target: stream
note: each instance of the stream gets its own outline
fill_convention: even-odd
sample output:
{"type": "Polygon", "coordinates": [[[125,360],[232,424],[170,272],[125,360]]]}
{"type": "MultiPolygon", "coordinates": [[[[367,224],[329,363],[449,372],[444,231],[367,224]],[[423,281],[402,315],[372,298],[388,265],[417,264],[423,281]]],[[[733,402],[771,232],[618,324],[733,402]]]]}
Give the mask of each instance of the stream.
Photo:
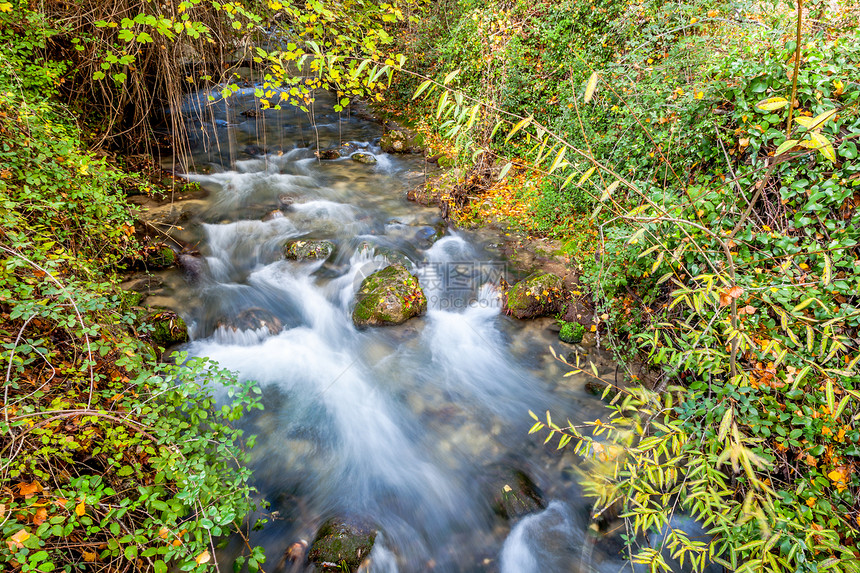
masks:
{"type": "MultiPolygon", "coordinates": [[[[183,349],[212,359],[263,387],[265,410],[243,420],[247,433],[259,436],[252,454],[253,483],[270,503],[271,521],[250,540],[267,549],[266,571],[313,571],[311,564],[280,559],[286,549],[301,538],[311,542],[324,519],[351,514],[373,523],[380,533],[364,570],[384,573],[451,572],[549,573],[575,571],[618,571],[625,561],[598,552],[587,534],[589,504],[575,481],[576,454],[543,444],[543,435],[529,437],[529,409],[577,421],[600,417],[600,401],[585,390],[585,376],[562,377],[566,370],[548,352],[551,345],[565,356],[575,348],[559,342],[549,319],[518,321],[501,313],[498,280],[522,278],[501,257],[498,232],[447,229],[437,210],[406,201],[406,190],[425,179],[424,157],[385,155],[377,145],[382,125],[329,111],[321,97],[313,115],[292,109],[241,114],[254,107],[253,88],[246,88],[227,101],[200,92],[188,100],[186,112],[193,154],[184,176],[210,192],[206,198],[188,203],[194,214],[181,232],[182,239],[197,245],[202,255],[193,281],[179,271],[167,272],[165,292],[149,301],[174,307],[187,321],[192,339],[183,349]],[[358,330],[352,324],[351,311],[361,279],[393,261],[405,261],[419,278],[428,300],[428,313],[398,326],[358,330]],[[493,493],[487,485],[500,466],[528,474],[542,492],[547,507],[515,520],[502,519],[493,509],[493,493]],[[327,239],[336,247],[326,261],[288,261],[282,256],[285,243],[298,239],[327,239]],[[374,156],[374,164],[362,164],[345,157],[320,162],[313,151],[343,145],[374,156]]],[[[613,374],[614,364],[594,349],[579,348],[605,373],[613,374]]],[[[241,548],[239,542],[229,544],[217,557],[226,571],[241,548]]]]}

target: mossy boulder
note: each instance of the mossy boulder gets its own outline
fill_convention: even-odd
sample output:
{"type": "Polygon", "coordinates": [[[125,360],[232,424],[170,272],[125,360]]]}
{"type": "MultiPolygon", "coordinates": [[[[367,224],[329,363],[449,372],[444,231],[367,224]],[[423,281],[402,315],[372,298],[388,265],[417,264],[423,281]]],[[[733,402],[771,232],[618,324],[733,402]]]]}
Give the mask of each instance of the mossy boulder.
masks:
{"type": "Polygon", "coordinates": [[[512,286],[506,293],[504,308],[505,312],[519,319],[524,319],[557,314],[563,309],[566,293],[563,281],[560,277],[551,273],[538,272],[533,274],[512,286]]]}
{"type": "Polygon", "coordinates": [[[488,489],[492,497],[492,505],[494,512],[506,519],[515,519],[527,514],[545,509],[547,505],[541,491],[533,481],[522,471],[502,463],[497,463],[489,466],[485,473],[485,485],[488,489]]]}
{"type": "Polygon", "coordinates": [[[327,149],[325,150],[320,150],[315,153],[317,157],[321,160],[332,160],[339,159],[342,155],[338,149],[327,149]]]}
{"type": "Polygon", "coordinates": [[[362,563],[370,553],[376,538],[377,532],[373,526],[363,520],[339,517],[331,519],[325,522],[318,532],[311,546],[307,560],[324,570],[340,571],[341,564],[345,561],[349,571],[357,571],[362,563]]]}
{"type": "Polygon", "coordinates": [[[334,243],[324,240],[314,240],[308,241],[302,240],[287,242],[284,251],[285,257],[289,260],[318,260],[328,258],[334,250],[334,243]]]}
{"type": "Polygon", "coordinates": [[[174,312],[166,309],[158,309],[148,315],[147,322],[152,326],[153,330],[151,335],[152,341],[158,345],[166,348],[173,345],[187,342],[189,339],[187,326],[184,320],[174,312]]]}
{"type": "Polygon", "coordinates": [[[390,325],[400,324],[413,317],[423,314],[427,307],[427,300],[416,276],[410,274],[406,267],[400,264],[394,264],[372,274],[363,280],[357,294],[357,303],[353,313],[353,321],[358,327],[390,325]]]}
{"type": "Polygon", "coordinates": [[[377,160],[375,156],[369,153],[358,152],[351,155],[350,158],[354,161],[360,163],[369,165],[376,164],[377,160]]]}
{"type": "Polygon", "coordinates": [[[424,148],[424,139],[421,135],[405,129],[397,129],[387,132],[381,139],[379,145],[384,152],[394,154],[421,153],[424,148]]]}

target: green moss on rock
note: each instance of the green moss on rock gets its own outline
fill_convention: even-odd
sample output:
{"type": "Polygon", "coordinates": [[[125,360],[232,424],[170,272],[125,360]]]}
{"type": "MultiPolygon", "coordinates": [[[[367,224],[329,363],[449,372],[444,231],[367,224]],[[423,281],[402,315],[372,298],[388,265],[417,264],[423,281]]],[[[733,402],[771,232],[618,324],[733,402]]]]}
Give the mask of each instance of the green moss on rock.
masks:
{"type": "Polygon", "coordinates": [[[311,546],[308,557],[310,562],[331,570],[331,563],[337,569],[345,561],[349,571],[357,571],[361,564],[371,552],[377,533],[371,525],[363,521],[352,518],[334,518],[325,522],[317,534],[311,546]]]}
{"type": "Polygon", "coordinates": [[[148,315],[147,321],[153,328],[151,336],[154,343],[165,348],[177,344],[187,342],[189,338],[185,321],[173,311],[167,310],[158,310],[148,315]]]}
{"type": "Polygon", "coordinates": [[[353,320],[357,327],[401,324],[412,317],[422,315],[427,309],[427,301],[416,276],[410,274],[406,267],[400,264],[394,264],[368,276],[362,282],[357,295],[357,303],[353,312],[353,320]]]}
{"type": "Polygon", "coordinates": [[[511,287],[506,294],[504,309],[507,313],[517,318],[522,319],[553,315],[562,310],[566,296],[566,292],[563,281],[560,277],[551,273],[534,273],[511,287]]]}
{"type": "Polygon", "coordinates": [[[285,258],[292,260],[318,260],[328,258],[334,250],[334,243],[324,240],[313,240],[309,241],[301,240],[288,242],[285,246],[284,251],[285,258]]]}

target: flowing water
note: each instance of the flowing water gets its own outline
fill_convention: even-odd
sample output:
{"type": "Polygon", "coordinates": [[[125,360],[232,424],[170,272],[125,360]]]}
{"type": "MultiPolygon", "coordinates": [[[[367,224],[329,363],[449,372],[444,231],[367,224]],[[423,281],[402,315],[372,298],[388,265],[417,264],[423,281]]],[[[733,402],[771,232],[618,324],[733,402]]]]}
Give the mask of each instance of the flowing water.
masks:
{"type": "MultiPolygon", "coordinates": [[[[200,94],[188,102],[189,111],[202,112],[202,121],[189,120],[195,159],[186,176],[211,192],[198,206],[182,237],[197,244],[204,259],[194,280],[172,278],[171,302],[188,321],[192,337],[189,353],[209,357],[263,386],[266,409],[242,422],[260,438],[251,456],[255,482],[276,517],[251,539],[268,550],[268,570],[305,571],[305,564],[277,563],[287,546],[300,539],[312,540],[317,527],[328,517],[349,514],[372,521],[381,531],[371,557],[370,571],[410,573],[418,571],[536,573],[618,569],[616,561],[595,559],[586,535],[587,504],[576,486],[573,470],[577,458],[529,435],[529,408],[579,420],[598,416],[599,402],[584,390],[584,378],[567,376],[547,351],[551,344],[564,353],[572,351],[547,328],[552,320],[518,321],[501,314],[497,285],[501,276],[514,280],[491,237],[444,228],[437,211],[405,201],[405,190],[424,179],[424,158],[388,156],[376,146],[382,126],[331,112],[265,111],[264,117],[248,118],[240,113],[253,107],[253,89],[246,89],[227,102],[200,94]],[[429,302],[428,313],[401,326],[359,330],[352,325],[351,308],[362,277],[394,260],[407,262],[419,277],[429,302]],[[540,486],[548,502],[548,508],[511,523],[494,514],[486,477],[502,464],[524,471],[540,486]],[[337,247],[327,261],[284,261],[283,244],[296,239],[330,239],[337,247]],[[348,158],[318,162],[313,151],[346,143],[377,158],[375,165],[364,165],[348,158]],[[250,310],[266,324],[246,320],[250,310]]],[[[591,349],[591,356],[605,372],[613,366],[591,349]]],[[[229,546],[219,557],[227,567],[237,547],[229,546]]]]}

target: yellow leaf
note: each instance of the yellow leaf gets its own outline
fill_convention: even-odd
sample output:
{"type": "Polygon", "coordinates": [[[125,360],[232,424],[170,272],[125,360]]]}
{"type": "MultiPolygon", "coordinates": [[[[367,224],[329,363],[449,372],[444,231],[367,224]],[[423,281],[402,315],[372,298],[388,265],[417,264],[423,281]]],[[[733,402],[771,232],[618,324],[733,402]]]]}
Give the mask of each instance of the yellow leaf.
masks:
{"type": "Polygon", "coordinates": [[[586,85],[584,96],[584,100],[587,104],[591,100],[593,96],[597,86],[598,76],[597,72],[593,72],[589,78],[586,85]]]}
{"type": "Polygon", "coordinates": [[[209,562],[211,560],[211,556],[208,551],[204,551],[196,557],[195,556],[195,561],[198,565],[201,564],[209,562]]]}
{"type": "Polygon", "coordinates": [[[84,515],[86,511],[86,505],[84,501],[81,501],[80,503],[76,505],[75,510],[75,514],[80,517],[84,515]]]}
{"type": "Polygon", "coordinates": [[[596,166],[593,166],[585,172],[581,178],[578,183],[578,185],[582,185],[594,172],[596,170],[596,166]]]}
{"type": "Polygon", "coordinates": [[[773,111],[785,107],[789,104],[788,100],[782,97],[773,97],[761,101],[755,106],[760,109],[766,111],[773,111]]]}
{"type": "Polygon", "coordinates": [[[23,544],[30,536],[29,532],[23,529],[17,532],[13,535],[7,540],[7,544],[11,552],[12,551],[23,548],[23,544]]]}
{"type": "Polygon", "coordinates": [[[82,556],[85,562],[95,562],[97,558],[97,554],[95,552],[83,551],[82,556]]]}

